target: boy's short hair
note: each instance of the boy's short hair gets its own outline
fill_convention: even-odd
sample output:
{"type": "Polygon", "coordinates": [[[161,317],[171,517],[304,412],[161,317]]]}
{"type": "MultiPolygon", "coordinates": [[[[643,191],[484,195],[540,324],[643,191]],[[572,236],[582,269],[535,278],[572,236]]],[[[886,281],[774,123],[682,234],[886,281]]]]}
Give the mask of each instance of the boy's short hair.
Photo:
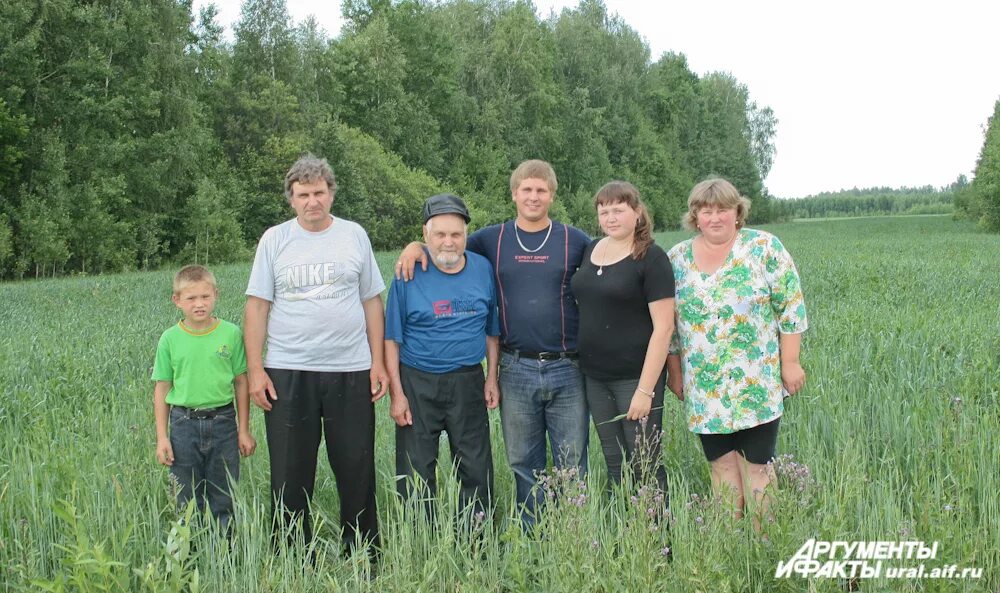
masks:
{"type": "Polygon", "coordinates": [[[553,168],[548,162],[541,160],[534,159],[532,160],[527,160],[519,164],[512,174],[510,180],[510,187],[512,196],[522,182],[526,179],[539,179],[544,180],[547,184],[551,194],[554,196],[558,187],[557,177],[553,168]]]}
{"type": "Polygon", "coordinates": [[[292,184],[297,182],[307,184],[322,180],[327,182],[331,195],[335,193],[337,185],[333,171],[326,158],[319,158],[310,153],[306,153],[297,160],[286,173],[284,181],[284,190],[286,198],[290,203],[292,196],[292,184]]]}
{"type": "Polygon", "coordinates": [[[203,266],[199,265],[187,265],[176,273],[173,280],[173,293],[178,294],[188,285],[198,282],[209,282],[217,291],[217,284],[216,279],[213,273],[203,266]]]}

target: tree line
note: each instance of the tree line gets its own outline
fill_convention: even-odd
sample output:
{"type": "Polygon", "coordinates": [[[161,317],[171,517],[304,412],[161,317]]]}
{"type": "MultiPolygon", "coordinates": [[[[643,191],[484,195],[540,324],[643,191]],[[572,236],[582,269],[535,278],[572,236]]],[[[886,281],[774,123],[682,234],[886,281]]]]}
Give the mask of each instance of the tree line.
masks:
{"type": "Polygon", "coordinates": [[[931,186],[894,188],[884,187],[844,190],[836,192],[824,192],[803,198],[776,200],[772,206],[772,212],[777,220],[790,220],[802,218],[821,218],[896,215],[929,214],[951,214],[954,209],[955,194],[968,186],[967,178],[962,174],[952,185],[942,188],[935,188],[931,186]]]}
{"type": "Polygon", "coordinates": [[[345,28],[333,39],[312,19],[293,24],[283,0],[246,0],[232,40],[227,40],[211,5],[193,16],[190,0],[40,0],[0,5],[0,278],[144,269],[181,261],[220,262],[246,258],[263,229],[291,216],[281,195],[282,173],[306,150],[329,158],[339,178],[334,212],[364,225],[377,249],[395,248],[418,236],[420,203],[442,189],[458,193],[468,201],[477,226],[510,217],[508,177],[513,165],[527,158],[542,158],[554,164],[560,181],[555,216],[594,231],[593,191],[611,178],[626,178],[641,188],[659,229],[676,227],[692,184],[710,174],[724,175],[754,202],[755,223],[774,216],[763,183],[773,160],[774,113],[751,100],[747,87],[728,73],[694,74],[682,54],[670,53],[653,60],[644,39],[598,0],[582,0],[577,7],[543,17],[525,0],[345,0],[345,28]]]}
{"type": "Polygon", "coordinates": [[[984,142],[975,168],[973,181],[956,194],[955,207],[957,216],[977,222],[981,228],[993,232],[1000,232],[1000,99],[995,104],[993,113],[988,121],[984,136],[984,142]]]}
{"type": "Polygon", "coordinates": [[[773,220],[788,220],[800,218],[909,214],[953,214],[954,218],[975,221],[980,228],[989,232],[1000,232],[1000,100],[996,100],[992,114],[984,130],[984,138],[971,183],[965,175],[959,175],[955,182],[941,189],[928,186],[916,188],[871,188],[822,193],[804,198],[785,200],[774,200],[769,206],[769,217],[773,220]]]}

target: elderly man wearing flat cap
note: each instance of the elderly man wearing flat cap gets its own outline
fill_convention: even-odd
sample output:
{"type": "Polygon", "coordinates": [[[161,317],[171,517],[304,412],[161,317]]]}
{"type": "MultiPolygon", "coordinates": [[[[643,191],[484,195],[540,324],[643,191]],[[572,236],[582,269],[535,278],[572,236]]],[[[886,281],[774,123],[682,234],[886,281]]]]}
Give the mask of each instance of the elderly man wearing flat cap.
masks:
{"type": "Polygon", "coordinates": [[[423,207],[423,235],[430,262],[427,270],[416,269],[412,281],[395,280],[390,287],[386,312],[385,355],[390,382],[390,413],[396,424],[396,475],[409,477],[397,482],[401,496],[409,496],[415,486],[433,496],[436,490],[435,471],[440,433],[446,431],[461,487],[461,506],[473,503],[475,513],[489,507],[493,483],[492,453],[487,409],[496,408],[499,402],[498,371],[499,349],[497,303],[490,262],[484,257],[465,251],[469,213],[463,201],[450,193],[429,197],[423,207]],[[486,379],[480,361],[487,359],[486,379]]]}

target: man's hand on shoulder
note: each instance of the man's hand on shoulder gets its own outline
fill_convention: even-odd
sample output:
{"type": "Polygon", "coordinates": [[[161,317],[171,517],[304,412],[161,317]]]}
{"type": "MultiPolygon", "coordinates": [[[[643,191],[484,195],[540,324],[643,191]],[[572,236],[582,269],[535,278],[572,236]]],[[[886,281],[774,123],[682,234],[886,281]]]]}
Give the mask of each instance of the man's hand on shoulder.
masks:
{"type": "Polygon", "coordinates": [[[422,243],[418,242],[410,242],[401,253],[395,265],[395,278],[407,281],[413,280],[416,262],[420,262],[423,271],[427,271],[428,261],[427,256],[422,243]]]}

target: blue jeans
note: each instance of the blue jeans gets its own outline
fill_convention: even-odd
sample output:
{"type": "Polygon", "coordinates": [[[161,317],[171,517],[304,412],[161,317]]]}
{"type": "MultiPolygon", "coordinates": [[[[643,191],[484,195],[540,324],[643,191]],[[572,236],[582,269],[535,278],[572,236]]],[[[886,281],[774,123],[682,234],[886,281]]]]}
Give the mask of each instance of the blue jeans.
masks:
{"type": "Polygon", "coordinates": [[[229,478],[235,481],[239,476],[239,462],[238,433],[235,407],[229,406],[210,418],[193,418],[189,409],[172,407],[170,413],[170,439],[174,455],[174,462],[169,471],[178,483],[177,504],[181,510],[195,497],[199,511],[204,512],[205,503],[224,531],[228,530],[232,515],[232,499],[229,478]]]}
{"type": "Polygon", "coordinates": [[[508,461],[514,471],[516,487],[516,501],[520,510],[522,523],[526,528],[534,524],[537,510],[543,500],[543,494],[536,488],[537,473],[545,469],[547,464],[546,445],[546,432],[556,468],[578,467],[582,478],[587,472],[587,444],[589,433],[589,421],[583,377],[575,360],[562,359],[550,361],[540,361],[503,352],[500,359],[501,419],[508,461]]]}

